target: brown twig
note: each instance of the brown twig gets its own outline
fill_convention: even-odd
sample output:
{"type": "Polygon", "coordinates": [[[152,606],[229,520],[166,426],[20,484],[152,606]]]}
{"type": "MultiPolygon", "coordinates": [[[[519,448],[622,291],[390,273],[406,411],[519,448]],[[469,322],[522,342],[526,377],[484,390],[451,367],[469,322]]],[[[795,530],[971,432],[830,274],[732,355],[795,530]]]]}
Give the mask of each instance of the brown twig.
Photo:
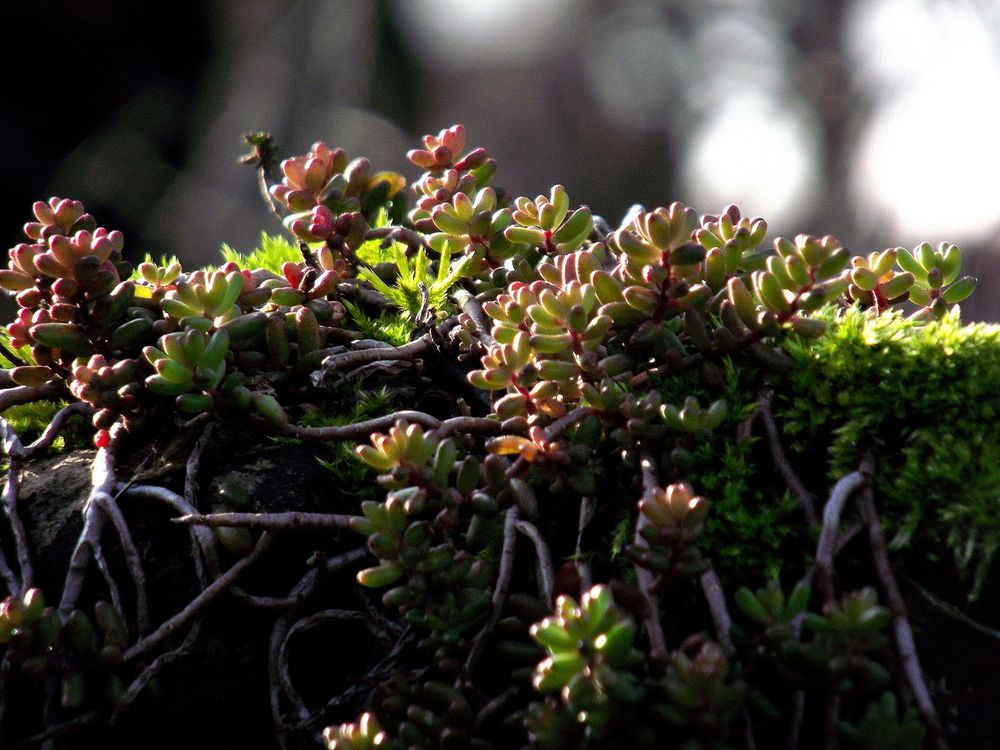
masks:
{"type": "Polygon", "coordinates": [[[526,520],[518,520],[515,525],[518,532],[526,536],[533,544],[535,550],[538,570],[540,595],[546,604],[551,604],[553,599],[555,574],[549,547],[536,525],[526,520]]]}
{"type": "Polygon", "coordinates": [[[128,619],[124,610],[119,586],[112,573],[108,562],[105,558],[102,545],[98,545],[92,548],[92,557],[94,564],[104,581],[108,591],[111,600],[111,604],[121,620],[125,625],[127,638],[129,633],[128,619]]]}
{"type": "Polygon", "coordinates": [[[443,420],[435,432],[441,438],[457,432],[466,433],[472,433],[484,435],[498,435],[501,431],[501,424],[497,419],[482,418],[467,416],[458,416],[443,420]]]}
{"type": "Polygon", "coordinates": [[[9,465],[2,498],[2,504],[14,537],[20,576],[15,575],[1,549],[0,552],[0,573],[6,582],[11,594],[17,595],[33,585],[33,571],[29,547],[26,533],[17,511],[17,506],[20,483],[20,468],[25,452],[18,435],[6,419],[0,418],[0,435],[3,451],[7,456],[9,465]]]}
{"type": "Polygon", "coordinates": [[[24,458],[28,459],[33,457],[50,446],[58,435],[67,420],[74,415],[90,416],[93,412],[93,406],[84,402],[75,402],[64,407],[55,414],[41,435],[33,442],[24,449],[24,458]]]}
{"type": "Polygon", "coordinates": [[[512,575],[516,553],[516,529],[519,511],[517,505],[513,505],[506,512],[504,521],[503,538],[498,574],[491,601],[492,609],[489,618],[475,638],[471,647],[464,666],[465,675],[471,675],[482,653],[487,639],[498,622],[506,599],[512,575]]]}
{"type": "Polygon", "coordinates": [[[63,591],[59,606],[59,612],[64,621],[76,606],[94,549],[100,545],[100,538],[106,518],[97,498],[103,495],[110,499],[115,483],[115,456],[121,433],[121,425],[115,425],[111,431],[111,442],[107,447],[98,449],[92,465],[92,489],[83,506],[84,524],[69,562],[63,591]]]}
{"type": "Polygon", "coordinates": [[[358,440],[367,439],[371,433],[386,430],[394,426],[397,421],[404,420],[411,424],[416,423],[427,429],[439,430],[442,436],[457,432],[473,432],[481,434],[498,434],[500,430],[500,422],[491,419],[470,417],[454,417],[443,421],[423,412],[411,410],[402,410],[391,414],[344,426],[308,427],[291,424],[282,429],[282,434],[303,439],[318,440],[358,440]]]}
{"type": "Polygon", "coordinates": [[[65,390],[65,385],[62,380],[54,380],[39,386],[18,386],[0,390],[0,412],[4,411],[11,406],[47,399],[54,399],[62,395],[65,390]]]}
{"type": "Polygon", "coordinates": [[[401,419],[411,423],[421,424],[424,428],[433,429],[441,426],[441,421],[434,417],[419,411],[403,410],[393,414],[375,418],[345,426],[310,427],[290,424],[281,430],[283,434],[298,438],[316,440],[354,440],[367,439],[371,433],[388,429],[401,419]]]}
{"type": "Polygon", "coordinates": [[[157,646],[190,621],[231,586],[240,575],[263,555],[270,545],[272,538],[268,533],[264,532],[251,552],[240,560],[214,581],[179,612],[165,622],[151,634],[143,638],[127,650],[123,656],[123,661],[130,661],[145,654],[157,646]]]}
{"type": "Polygon", "coordinates": [[[484,311],[481,303],[478,298],[466,289],[460,287],[452,294],[455,300],[464,312],[473,322],[477,328],[478,335],[483,344],[488,347],[497,343],[491,334],[491,324],[489,318],[484,311]]]}
{"type": "MultiPolygon", "coordinates": [[[[202,589],[207,588],[209,575],[213,578],[217,578],[221,571],[214,534],[205,529],[200,529],[192,535],[191,544],[196,574],[202,589]]],[[[195,443],[185,466],[184,498],[191,508],[198,510],[198,476],[202,456],[212,439],[214,430],[214,423],[208,421],[195,443]]]]}
{"type": "Polygon", "coordinates": [[[326,576],[364,558],[369,554],[365,547],[360,547],[342,554],[330,560],[325,560],[314,568],[306,573],[300,581],[302,588],[297,585],[289,595],[282,597],[274,597],[251,594],[236,586],[229,591],[231,595],[250,606],[262,609],[285,611],[297,608],[312,596],[326,576]]]}
{"type": "Polygon", "coordinates": [[[201,622],[197,621],[180,644],[176,648],[159,655],[133,680],[116,705],[109,719],[109,725],[115,725],[150,681],[166,666],[187,654],[194,645],[200,633],[201,622]]]}
{"type": "Polygon", "coordinates": [[[828,690],[826,694],[823,717],[824,727],[824,746],[825,750],[837,750],[839,746],[838,735],[839,737],[838,724],[841,699],[840,695],[832,690],[828,690]]]}
{"type": "Polygon", "coordinates": [[[332,355],[323,360],[322,369],[324,373],[348,370],[366,364],[379,361],[415,359],[436,349],[435,344],[429,335],[424,335],[415,340],[397,347],[366,349],[352,349],[336,355],[332,355]]]}
{"type": "Polygon", "coordinates": [[[290,641],[295,634],[319,627],[329,622],[349,620],[365,621],[367,619],[365,614],[356,610],[348,610],[336,608],[330,608],[299,619],[289,627],[278,649],[277,657],[279,681],[286,695],[293,704],[303,707],[304,712],[301,718],[306,719],[309,714],[305,706],[305,702],[293,684],[290,675],[288,660],[288,649],[290,641]]]}
{"type": "MultiPolygon", "coordinates": [[[[179,513],[186,515],[197,515],[197,511],[186,499],[166,488],[149,485],[135,485],[121,484],[116,487],[118,495],[131,495],[153,499],[168,505],[179,513]]],[[[190,527],[192,536],[192,555],[199,581],[204,589],[208,584],[202,560],[210,557],[218,563],[215,554],[215,539],[213,533],[208,527],[194,525],[190,527]]],[[[219,575],[215,572],[214,577],[219,575]]]]}
{"type": "MultiPolygon", "coordinates": [[[[645,601],[647,610],[645,620],[650,646],[650,655],[654,658],[661,658],[667,653],[666,643],[655,592],[655,577],[651,571],[637,564],[635,569],[640,591],[645,601]]],[[[640,459],[644,496],[650,496],[658,488],[657,467],[650,454],[643,453],[640,459]]],[[[649,548],[648,542],[641,532],[651,521],[643,514],[639,512],[634,537],[634,543],[641,551],[649,548]]]]}
{"type": "Polygon", "coordinates": [[[864,490],[860,499],[862,515],[867,527],[870,550],[876,573],[888,607],[893,616],[893,629],[898,653],[907,682],[913,694],[921,718],[931,733],[930,741],[935,750],[946,750],[947,746],[942,734],[942,727],[921,670],[911,627],[907,615],[906,606],[892,570],[884,536],[875,506],[873,489],[870,484],[864,490]]]}
{"type": "Polygon", "coordinates": [[[100,494],[95,499],[103,511],[111,520],[118,534],[122,548],[125,563],[132,577],[136,598],[136,632],[140,636],[147,632],[149,628],[149,617],[145,575],[141,558],[125,519],[116,501],[110,495],[100,494]]]}
{"type": "Polygon", "coordinates": [[[868,480],[866,474],[861,471],[856,471],[843,477],[836,483],[824,508],[822,524],[816,551],[816,578],[824,604],[831,602],[836,598],[833,580],[833,560],[842,514],[847,501],[851,496],[865,485],[868,480]]]}
{"type": "Polygon", "coordinates": [[[792,692],[792,703],[787,744],[786,746],[787,750],[798,750],[803,720],[805,712],[805,690],[798,688],[792,692]]]}
{"type": "Polygon", "coordinates": [[[38,745],[75,731],[97,720],[101,714],[96,710],[91,710],[69,720],[48,727],[43,731],[31,736],[12,745],[12,750],[38,745]]]}
{"type": "Polygon", "coordinates": [[[275,513],[257,513],[223,512],[222,513],[185,515],[171,519],[174,523],[189,525],[203,525],[211,528],[224,527],[234,527],[275,531],[325,528],[323,529],[348,529],[351,516],[334,514],[299,512],[290,511],[275,513]]]}
{"type": "Polygon", "coordinates": [[[727,655],[731,657],[736,652],[730,633],[732,625],[732,620],[725,601],[725,593],[714,567],[709,567],[700,577],[700,584],[712,618],[717,640],[727,655]]]}
{"type": "Polygon", "coordinates": [[[563,416],[553,422],[545,428],[546,437],[550,440],[554,440],[564,431],[580,421],[593,412],[592,408],[586,407],[577,407],[563,416]]]}
{"type": "Polygon", "coordinates": [[[909,586],[923,599],[930,605],[946,616],[964,624],[979,633],[994,640],[1000,641],[1000,630],[984,624],[967,615],[954,605],[938,597],[932,592],[911,578],[902,573],[897,571],[896,576],[909,586]]]}
{"type": "Polygon", "coordinates": [[[590,589],[593,583],[590,562],[583,558],[582,538],[585,530],[593,518],[596,510],[596,503],[591,496],[581,496],[578,524],[578,530],[575,551],[575,563],[580,579],[581,593],[590,589]]]}
{"type": "Polygon", "coordinates": [[[774,393],[772,389],[766,388],[760,393],[759,404],[759,415],[763,423],[773,461],[789,489],[797,499],[809,526],[814,527],[819,524],[814,498],[807,490],[792,466],[784,450],[779,431],[772,412],[772,405],[774,393]]]}

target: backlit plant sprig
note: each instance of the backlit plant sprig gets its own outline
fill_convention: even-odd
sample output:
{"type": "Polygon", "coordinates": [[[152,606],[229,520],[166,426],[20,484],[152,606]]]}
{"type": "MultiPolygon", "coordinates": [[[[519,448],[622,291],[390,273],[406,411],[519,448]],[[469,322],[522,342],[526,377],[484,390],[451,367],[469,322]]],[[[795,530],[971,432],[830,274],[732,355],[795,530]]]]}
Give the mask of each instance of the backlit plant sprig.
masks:
{"type": "Polygon", "coordinates": [[[731,205],[719,215],[705,215],[700,218],[700,227],[694,231],[694,239],[706,249],[704,264],[704,278],[715,293],[725,287],[726,280],[740,271],[762,270],[770,250],[760,246],[767,232],[767,223],[763,219],[744,217],[736,205],[731,205]]]}
{"type": "Polygon", "coordinates": [[[411,162],[426,171],[413,186],[417,196],[416,207],[408,214],[408,219],[418,231],[430,233],[436,231],[436,225],[432,217],[432,211],[438,206],[451,202],[461,193],[470,198],[490,183],[497,167],[496,161],[489,157],[485,149],[477,148],[466,151],[466,132],[464,126],[456,125],[439,132],[438,136],[430,135],[423,136],[423,149],[411,150],[406,156],[411,162]]]}
{"type": "Polygon", "coordinates": [[[950,243],[941,243],[937,249],[925,242],[915,248],[912,253],[904,248],[896,248],[897,262],[903,270],[913,275],[914,282],[909,289],[909,300],[920,307],[915,316],[922,319],[941,319],[950,308],[968,297],[974,291],[977,281],[971,276],[958,277],[961,271],[961,254],[958,247],[950,243]]]}
{"type": "Polygon", "coordinates": [[[542,694],[557,693],[561,702],[584,728],[584,737],[590,740],[600,739],[609,732],[615,720],[624,718],[621,707],[636,703],[643,697],[644,691],[634,669],[642,662],[642,653],[634,646],[638,631],[634,622],[615,605],[611,589],[599,584],[584,594],[579,604],[568,595],[557,598],[554,614],[531,627],[531,637],[545,648],[548,655],[536,668],[532,686],[542,694]]]}
{"type": "Polygon", "coordinates": [[[236,270],[228,273],[220,270],[211,273],[197,272],[184,281],[177,281],[174,285],[174,289],[166,292],[160,304],[164,312],[178,321],[181,327],[206,332],[216,329],[239,316],[241,312],[236,303],[243,290],[244,276],[236,270]]]}
{"type": "Polygon", "coordinates": [[[534,200],[524,197],[515,199],[515,208],[511,214],[514,223],[504,230],[505,237],[512,242],[529,246],[544,254],[555,255],[573,252],[589,237],[593,229],[593,221],[590,209],[583,207],[570,211],[570,201],[563,185],[556,185],[551,188],[549,196],[539,195],[534,200]]]}
{"type": "Polygon", "coordinates": [[[484,187],[472,196],[457,191],[450,201],[441,202],[431,210],[431,220],[438,231],[428,236],[429,245],[440,253],[447,251],[453,254],[463,253],[470,256],[470,273],[477,276],[486,273],[497,276],[498,285],[502,285],[504,262],[523,253],[528,246],[513,242],[506,236],[506,231],[513,221],[510,209],[497,210],[496,191],[490,187],[484,187]]]}
{"type": "Polygon", "coordinates": [[[373,445],[358,446],[357,453],[364,462],[381,472],[379,482],[390,490],[384,502],[367,501],[361,504],[363,515],[351,519],[351,529],[367,537],[368,550],[380,560],[379,565],[361,570],[357,579],[364,587],[389,588],[382,597],[387,606],[398,607],[406,621],[430,631],[421,644],[445,672],[455,671],[469,629],[481,618],[489,604],[488,587],[493,567],[461,546],[453,531],[469,525],[469,508],[496,514],[496,504],[488,495],[474,501],[473,496],[483,477],[480,464],[471,458],[457,464],[458,449],[451,439],[440,440],[434,433],[400,421],[385,434],[373,434],[373,445]]]}
{"type": "Polygon", "coordinates": [[[633,546],[629,551],[631,557],[640,565],[666,578],[684,577],[700,574],[707,568],[707,562],[703,560],[696,544],[704,529],[704,521],[708,511],[708,503],[701,497],[695,495],[691,486],[685,483],[674,483],[663,489],[657,488],[639,502],[639,512],[650,522],[640,527],[639,532],[649,546],[633,546]]]}
{"type": "Polygon", "coordinates": [[[904,297],[914,283],[914,275],[909,272],[899,272],[894,268],[899,251],[891,248],[878,253],[852,257],[849,275],[851,282],[846,292],[847,298],[853,302],[857,302],[865,307],[873,307],[877,314],[904,297]]]}
{"type": "Polygon", "coordinates": [[[363,157],[349,162],[346,152],[338,148],[333,149],[318,141],[306,155],[288,158],[281,162],[282,182],[269,188],[271,196],[291,212],[285,220],[286,225],[295,235],[308,242],[323,241],[321,227],[331,226],[336,215],[359,211],[370,218],[404,189],[406,182],[402,175],[392,172],[373,173],[371,163],[363,157]]]}

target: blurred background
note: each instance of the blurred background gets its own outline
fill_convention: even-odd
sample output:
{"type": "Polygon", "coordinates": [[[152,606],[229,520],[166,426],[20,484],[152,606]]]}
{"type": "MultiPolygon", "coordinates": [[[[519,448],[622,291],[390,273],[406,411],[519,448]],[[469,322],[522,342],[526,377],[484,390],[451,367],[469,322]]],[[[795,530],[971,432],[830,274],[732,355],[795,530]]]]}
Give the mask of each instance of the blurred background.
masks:
{"type": "Polygon", "coordinates": [[[748,214],[766,217],[772,234],[834,234],[857,254],[925,240],[958,242],[981,287],[963,306],[966,320],[1000,320],[1000,75],[1000,3],[992,0],[228,0],[146,3],[124,0],[51,0],[45,3],[1,1],[0,30],[6,51],[0,72],[0,240],[13,246],[34,200],[54,195],[81,199],[102,225],[125,231],[127,257],[174,253],[188,265],[215,261],[221,242],[248,251],[263,229],[280,230],[260,199],[252,170],[237,163],[244,131],[262,129],[273,133],[285,156],[304,152],[318,139],[416,178],[404,155],[422,135],[462,121],[468,128],[471,146],[484,145],[501,164],[496,181],[515,194],[537,195],[561,181],[573,199],[616,223],[631,204],[662,205],[676,199],[713,214],[734,201],[748,214]]]}

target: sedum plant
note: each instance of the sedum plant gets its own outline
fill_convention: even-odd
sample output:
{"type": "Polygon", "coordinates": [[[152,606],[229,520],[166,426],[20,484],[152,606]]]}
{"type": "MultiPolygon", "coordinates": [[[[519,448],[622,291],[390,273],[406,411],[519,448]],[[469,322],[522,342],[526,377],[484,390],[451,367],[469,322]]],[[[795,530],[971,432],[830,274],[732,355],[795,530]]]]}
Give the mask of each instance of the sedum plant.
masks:
{"type": "Polygon", "coordinates": [[[286,233],[245,254],[226,247],[221,267],[186,270],[174,259],[127,264],[122,234],[98,227],[78,201],[39,202],[0,279],[20,307],[5,336],[5,407],[50,398],[61,405],[37,441],[24,446],[10,418],[0,421],[10,475],[49,446],[68,416],[86,414],[96,431],[93,483],[58,607],[46,607],[32,568],[31,540],[17,514],[17,481],[9,478],[4,502],[10,534],[0,535],[0,572],[10,594],[0,608],[0,697],[61,692],[38,716],[51,728],[122,716],[168,660],[167,639],[188,626],[286,531],[309,528],[325,548],[301,557],[301,577],[285,599],[234,591],[264,616],[280,609],[269,644],[270,714],[277,742],[338,748],[709,748],[801,746],[945,747],[950,738],[935,706],[937,687],[924,673],[894,566],[923,544],[951,563],[973,597],[983,589],[1000,537],[995,511],[1000,446],[989,430],[1000,408],[1000,350],[995,326],[961,326],[956,306],[975,288],[953,244],[852,253],[831,236],[768,239],[767,223],[732,206],[705,216],[680,203],[634,211],[617,227],[572,200],[558,183],[534,198],[511,195],[494,183],[498,164],[457,125],[426,137],[407,157],[422,172],[413,182],[317,141],[306,154],[278,161],[271,137],[252,133],[248,156],[286,233]],[[266,500],[222,482],[211,513],[197,513],[198,461],[214,429],[249,440],[353,444],[357,463],[347,471],[343,449],[332,462],[347,508],[270,511],[266,500]],[[144,555],[117,503],[127,493],[144,493],[183,513],[199,590],[184,610],[151,629],[144,555]],[[316,706],[296,688],[290,643],[302,632],[364,620],[372,641],[368,676],[316,706]],[[116,462],[140,445],[171,440],[178,430],[205,429],[193,449],[183,498],[164,488],[115,481],[116,462]],[[118,537],[131,587],[125,602],[103,552],[108,519],[118,537]],[[107,598],[89,603],[83,583],[91,563],[102,569],[107,598]],[[356,585],[353,593],[328,606],[327,586],[356,585]],[[413,401],[437,390],[440,404],[420,409],[413,401]],[[888,693],[894,675],[907,687],[888,693]]]}

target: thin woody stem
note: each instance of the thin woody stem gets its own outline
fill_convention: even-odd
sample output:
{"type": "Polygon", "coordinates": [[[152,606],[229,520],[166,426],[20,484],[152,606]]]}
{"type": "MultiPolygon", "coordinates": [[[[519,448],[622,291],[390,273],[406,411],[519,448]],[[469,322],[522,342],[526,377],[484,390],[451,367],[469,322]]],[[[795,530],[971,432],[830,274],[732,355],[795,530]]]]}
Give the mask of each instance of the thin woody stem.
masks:
{"type": "Polygon", "coordinates": [[[507,595],[512,576],[516,550],[516,528],[519,510],[517,505],[513,505],[506,512],[504,521],[503,540],[500,556],[500,565],[492,599],[492,610],[486,623],[475,638],[464,666],[466,676],[472,673],[481,655],[487,639],[499,620],[507,595]]]}
{"type": "Polygon", "coordinates": [[[792,466],[784,450],[779,431],[772,412],[772,405],[774,393],[772,389],[768,388],[761,392],[759,402],[759,415],[763,423],[773,461],[789,489],[798,501],[807,522],[812,527],[819,525],[819,521],[813,496],[807,490],[792,466]]]}
{"type": "Polygon", "coordinates": [[[551,553],[547,544],[537,527],[531,522],[519,519],[516,523],[516,529],[531,540],[535,549],[539,572],[541,593],[546,603],[552,603],[554,588],[554,571],[551,553]]]}
{"type": "Polygon", "coordinates": [[[947,746],[942,735],[942,727],[921,669],[912,630],[907,615],[906,606],[892,570],[884,536],[875,506],[873,489],[870,484],[864,490],[860,499],[862,515],[867,527],[870,550],[877,576],[888,606],[893,616],[893,629],[898,652],[907,682],[913,694],[921,718],[930,731],[932,747],[936,750],[945,750],[947,746]]]}
{"type": "Polygon", "coordinates": [[[180,516],[173,519],[172,522],[187,525],[200,525],[212,528],[225,527],[233,527],[274,531],[324,528],[329,529],[348,529],[351,516],[346,515],[302,512],[292,512],[274,513],[253,513],[227,512],[201,515],[197,514],[180,516]]]}
{"type": "Polygon", "coordinates": [[[822,524],[815,557],[816,563],[816,578],[824,603],[832,602],[836,597],[833,580],[833,559],[837,544],[841,517],[848,499],[865,485],[869,478],[861,471],[856,471],[843,477],[836,483],[824,508],[822,524]]]}
{"type": "Polygon", "coordinates": [[[149,652],[193,619],[210,604],[230,587],[243,572],[257,561],[270,546],[272,538],[268,533],[264,532],[251,552],[236,563],[212,583],[179,612],[162,624],[152,633],[142,639],[125,651],[122,661],[131,661],[149,652]]]}
{"type": "MultiPolygon", "coordinates": [[[[650,644],[651,656],[658,659],[667,653],[665,636],[662,626],[655,590],[655,577],[651,571],[637,564],[635,569],[640,591],[645,601],[647,610],[645,621],[650,644]]],[[[650,496],[659,487],[655,462],[649,454],[644,453],[640,460],[644,496],[650,496]]],[[[640,550],[649,548],[649,544],[641,532],[650,522],[646,516],[640,513],[636,524],[634,543],[640,550]]]]}

